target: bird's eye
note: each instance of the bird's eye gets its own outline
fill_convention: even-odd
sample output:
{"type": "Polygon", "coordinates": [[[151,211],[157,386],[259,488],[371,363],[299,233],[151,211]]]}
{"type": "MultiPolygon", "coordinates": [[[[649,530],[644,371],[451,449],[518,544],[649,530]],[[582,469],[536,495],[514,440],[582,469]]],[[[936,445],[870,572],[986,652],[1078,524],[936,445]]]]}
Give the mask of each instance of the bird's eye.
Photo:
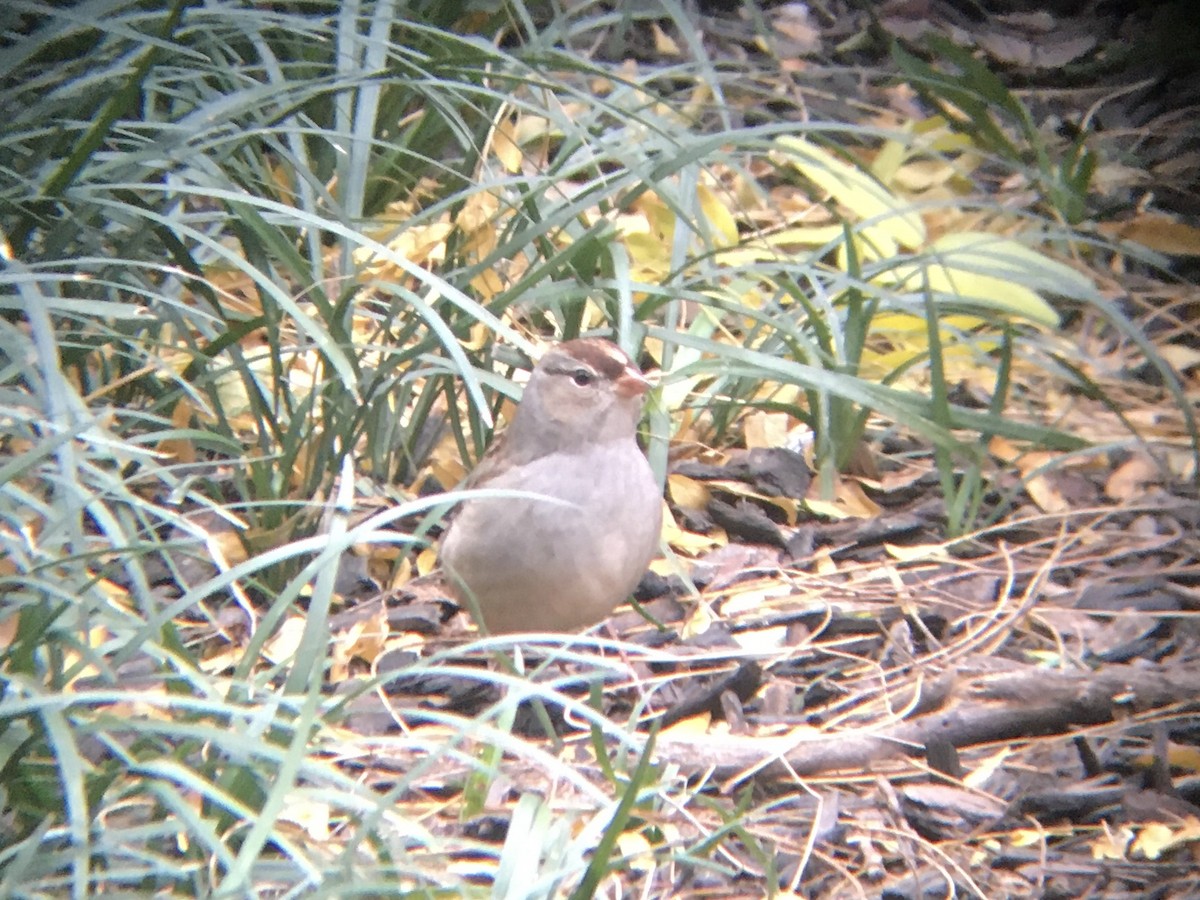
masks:
{"type": "Polygon", "coordinates": [[[584,387],[589,385],[594,381],[594,377],[593,373],[585,369],[577,369],[572,374],[572,380],[577,386],[584,387]]]}

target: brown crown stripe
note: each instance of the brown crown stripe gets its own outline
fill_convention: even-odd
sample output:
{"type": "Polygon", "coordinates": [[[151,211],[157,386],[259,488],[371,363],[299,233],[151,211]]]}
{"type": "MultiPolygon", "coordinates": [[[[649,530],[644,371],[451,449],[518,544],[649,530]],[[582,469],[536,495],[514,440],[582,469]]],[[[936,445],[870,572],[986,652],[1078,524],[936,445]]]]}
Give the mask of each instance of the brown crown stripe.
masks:
{"type": "Polygon", "coordinates": [[[603,339],[594,339],[582,338],[569,341],[561,345],[555,352],[555,356],[569,355],[575,359],[591,367],[608,379],[617,379],[630,369],[637,371],[625,353],[615,345],[603,339]]]}

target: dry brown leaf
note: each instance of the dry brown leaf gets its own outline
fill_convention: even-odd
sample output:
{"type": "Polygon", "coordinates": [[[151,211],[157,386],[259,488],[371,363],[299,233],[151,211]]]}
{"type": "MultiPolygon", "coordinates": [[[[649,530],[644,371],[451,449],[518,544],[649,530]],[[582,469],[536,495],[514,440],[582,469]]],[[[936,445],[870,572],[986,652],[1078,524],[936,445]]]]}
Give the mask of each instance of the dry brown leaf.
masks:
{"type": "Polygon", "coordinates": [[[386,606],[380,605],[378,610],[373,616],[356,622],[343,634],[338,636],[333,642],[330,675],[331,682],[339,683],[347,679],[352,661],[357,658],[369,664],[373,663],[383,651],[389,632],[386,606]]]}
{"type": "Polygon", "coordinates": [[[656,22],[652,22],[651,26],[656,54],[660,56],[679,57],[683,54],[678,45],[656,22]]]}
{"type": "Polygon", "coordinates": [[[773,448],[786,446],[790,425],[790,417],[785,413],[772,413],[757,411],[743,419],[745,445],[747,449],[764,448],[773,448]]]}
{"type": "Polygon", "coordinates": [[[19,621],[19,616],[15,614],[11,614],[0,623],[0,651],[6,651],[10,646],[17,633],[19,621]]]}
{"type": "Polygon", "coordinates": [[[821,31],[812,24],[808,3],[788,2],[772,9],[770,18],[776,32],[785,39],[786,44],[782,49],[786,55],[795,56],[814,53],[821,48],[821,31]]]}
{"type": "Polygon", "coordinates": [[[1114,500],[1130,500],[1144,495],[1147,487],[1161,482],[1162,478],[1161,470],[1147,454],[1135,454],[1112,473],[1105,483],[1104,494],[1114,500]]]}
{"type": "Polygon", "coordinates": [[[703,510],[707,507],[711,494],[710,490],[704,482],[679,474],[669,474],[667,480],[668,494],[677,507],[692,510],[703,510]]]}
{"type": "Polygon", "coordinates": [[[823,547],[814,552],[811,557],[811,563],[816,574],[823,577],[827,577],[836,574],[838,570],[836,562],[827,548],[823,547]]]}
{"type": "Polygon", "coordinates": [[[1200,349],[1180,343],[1169,343],[1159,348],[1160,354],[1172,367],[1181,372],[1186,372],[1200,365],[1200,349]]]}
{"type": "Polygon", "coordinates": [[[1058,489],[1055,479],[1046,474],[1029,477],[1025,483],[1025,490],[1032,501],[1043,511],[1049,513],[1064,513],[1070,511],[1071,505],[1058,489]]]}
{"type": "Polygon", "coordinates": [[[1126,857],[1124,852],[1136,835],[1129,827],[1123,826],[1114,831],[1105,821],[1103,832],[1092,845],[1092,858],[1099,860],[1123,861],[1126,857]]]}
{"type": "Polygon", "coordinates": [[[835,488],[835,497],[832,502],[815,496],[820,489],[818,482],[815,478],[804,503],[805,507],[816,514],[833,519],[852,518],[873,518],[880,514],[881,508],[865,494],[862,488],[857,482],[846,479],[838,479],[835,488]]]}
{"type": "Polygon", "coordinates": [[[1112,223],[1103,223],[1097,226],[1097,230],[1108,237],[1134,242],[1163,254],[1195,256],[1200,255],[1200,228],[1159,214],[1143,213],[1128,221],[1112,223]]]}
{"type": "Polygon", "coordinates": [[[293,659],[299,647],[305,628],[305,619],[299,616],[291,616],[284,621],[276,632],[266,643],[263,648],[263,655],[273,663],[279,664],[293,659]]]}
{"type": "Polygon", "coordinates": [[[886,493],[909,487],[916,483],[930,471],[930,466],[910,463],[897,470],[884,473],[878,479],[878,488],[886,493]]]}
{"type": "Polygon", "coordinates": [[[721,604],[721,612],[723,616],[733,616],[746,612],[751,612],[759,609],[770,600],[790,595],[793,591],[789,586],[771,581],[759,587],[748,590],[739,590],[730,594],[721,604]]]}
{"type": "Polygon", "coordinates": [[[706,483],[709,489],[717,489],[725,492],[754,502],[759,505],[767,504],[777,508],[785,515],[787,525],[795,526],[798,520],[801,505],[800,501],[787,497],[768,495],[756,490],[751,486],[742,481],[714,479],[706,483]]]}
{"type": "Polygon", "coordinates": [[[991,32],[976,35],[977,43],[992,56],[1005,63],[1025,68],[1059,68],[1081,57],[1096,45],[1096,36],[1086,34],[1063,36],[1053,39],[1047,36],[1031,41],[1012,33],[991,32]]]}

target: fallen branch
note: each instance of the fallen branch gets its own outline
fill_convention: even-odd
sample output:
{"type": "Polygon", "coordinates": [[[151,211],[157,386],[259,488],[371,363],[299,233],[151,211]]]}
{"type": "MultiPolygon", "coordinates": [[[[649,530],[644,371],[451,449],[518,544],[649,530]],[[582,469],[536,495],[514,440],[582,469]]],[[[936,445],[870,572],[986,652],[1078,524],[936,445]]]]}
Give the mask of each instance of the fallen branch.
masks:
{"type": "Polygon", "coordinates": [[[660,734],[657,757],[695,773],[712,772],[718,779],[739,781],[756,774],[771,778],[853,769],[866,770],[876,763],[922,752],[930,741],[942,741],[960,747],[1070,732],[1073,727],[1103,724],[1132,713],[1180,703],[1196,703],[1200,693],[1200,667],[1193,665],[1159,666],[1110,665],[1095,671],[1061,672],[1029,667],[954,684],[955,705],[872,731],[841,732],[813,737],[808,729],[799,737],[794,733],[778,736],[660,734]]]}

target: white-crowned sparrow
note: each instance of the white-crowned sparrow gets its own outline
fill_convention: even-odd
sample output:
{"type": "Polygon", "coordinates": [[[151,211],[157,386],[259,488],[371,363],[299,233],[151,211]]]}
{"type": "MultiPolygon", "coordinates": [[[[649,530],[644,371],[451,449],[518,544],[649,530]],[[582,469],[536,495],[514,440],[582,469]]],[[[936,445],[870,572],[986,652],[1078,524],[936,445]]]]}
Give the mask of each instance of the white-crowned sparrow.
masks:
{"type": "Polygon", "coordinates": [[[481,498],[465,501],[442,539],[440,554],[449,590],[488,633],[571,631],[599,622],[631,594],[658,549],[661,529],[661,490],[635,439],[646,391],[651,385],[628,356],[614,344],[604,339],[575,339],[550,349],[535,367],[510,425],[484,456],[466,482],[468,487],[528,491],[548,498],[481,498]]]}

